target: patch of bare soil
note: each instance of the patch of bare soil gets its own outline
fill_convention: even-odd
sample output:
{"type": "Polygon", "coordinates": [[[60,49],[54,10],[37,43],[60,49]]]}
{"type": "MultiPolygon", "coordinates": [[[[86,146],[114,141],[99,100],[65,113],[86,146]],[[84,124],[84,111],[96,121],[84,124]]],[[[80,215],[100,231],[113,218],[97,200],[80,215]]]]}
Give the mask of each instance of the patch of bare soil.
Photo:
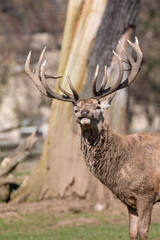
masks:
{"type": "Polygon", "coordinates": [[[29,203],[31,202],[25,203],[8,203],[10,204],[5,203],[1,203],[0,206],[0,217],[11,214],[12,215],[20,213],[24,214],[27,213],[54,213],[52,214],[64,213],[75,212],[73,213],[85,212],[90,211],[92,208],[93,207],[91,203],[85,200],[81,200],[65,199],[51,199],[49,200],[45,200],[37,202],[35,202],[29,203]]]}
{"type": "MultiPolygon", "coordinates": [[[[24,214],[28,213],[31,214],[36,213],[41,214],[43,213],[48,214],[46,213],[53,214],[60,214],[87,212],[94,211],[94,203],[86,200],[72,199],[67,198],[69,199],[53,199],[30,203],[21,203],[17,204],[17,203],[4,204],[4,203],[0,204],[0,217],[19,216],[19,214],[24,214]]],[[[117,219],[118,222],[123,220],[124,218],[124,222],[128,221],[128,214],[126,206],[121,203],[118,199],[113,199],[112,203],[108,209],[104,210],[107,214],[113,216],[117,216],[117,219]],[[121,218],[118,217],[119,216],[121,216],[121,218]]],[[[61,226],[66,225],[73,225],[71,224],[80,225],[86,223],[86,224],[95,223],[98,221],[94,218],[88,218],[82,217],[75,220],[66,220],[59,222],[57,227],[61,225],[61,226]]],[[[154,206],[153,210],[152,219],[152,223],[160,223],[160,203],[158,203],[154,206]]]]}

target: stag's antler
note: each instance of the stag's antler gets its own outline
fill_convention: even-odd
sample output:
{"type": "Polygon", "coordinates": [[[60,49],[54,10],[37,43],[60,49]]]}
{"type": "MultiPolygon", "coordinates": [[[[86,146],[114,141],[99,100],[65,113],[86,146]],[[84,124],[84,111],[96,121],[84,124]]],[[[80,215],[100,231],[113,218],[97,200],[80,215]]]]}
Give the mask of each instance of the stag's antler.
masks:
{"type": "Polygon", "coordinates": [[[69,76],[67,76],[67,80],[71,90],[73,94],[71,94],[64,90],[61,86],[59,81],[58,80],[59,88],[65,95],[62,95],[55,92],[48,86],[46,79],[50,78],[57,79],[62,78],[62,76],[55,77],[50,75],[46,75],[45,72],[46,59],[43,63],[43,59],[46,48],[45,47],[41,54],[35,71],[31,71],[30,66],[31,52],[30,52],[26,61],[25,68],[25,70],[34,83],[35,85],[41,93],[48,97],[57,99],[62,101],[71,102],[76,102],[79,98],[79,97],[70,80],[69,76]]]}
{"type": "MultiPolygon", "coordinates": [[[[121,43],[120,43],[123,51],[127,58],[127,60],[122,60],[118,54],[113,51],[113,53],[116,58],[118,62],[119,70],[119,74],[118,78],[116,82],[113,86],[106,88],[105,89],[107,82],[107,68],[105,65],[104,73],[104,77],[100,88],[97,92],[96,88],[97,78],[99,69],[99,65],[98,64],[92,82],[92,96],[98,99],[102,98],[120,89],[124,88],[128,86],[133,82],[137,75],[141,67],[143,58],[143,54],[139,46],[138,40],[139,39],[135,38],[135,43],[133,43],[128,40],[127,40],[130,46],[132,47],[136,54],[136,61],[134,61],[134,60],[130,54],[125,50],[121,43]],[[124,71],[130,71],[130,75],[129,76],[126,80],[122,82],[123,75],[124,71]],[[123,66],[123,62],[127,63],[130,67],[128,69],[124,69],[123,66]]],[[[46,60],[43,62],[44,53],[46,48],[45,47],[41,54],[35,71],[31,71],[30,66],[31,52],[30,52],[26,61],[25,68],[25,70],[36,86],[41,93],[48,97],[57,99],[61,101],[71,102],[75,103],[79,100],[79,96],[76,91],[72,84],[68,75],[66,73],[67,80],[69,85],[72,92],[72,94],[63,89],[58,79],[58,84],[59,88],[64,95],[59,94],[54,92],[48,85],[46,79],[49,78],[60,79],[62,76],[55,77],[50,75],[45,75],[45,70],[46,60]]]]}
{"type": "Polygon", "coordinates": [[[99,90],[97,92],[96,87],[96,85],[99,67],[97,64],[97,66],[94,77],[93,76],[92,87],[92,96],[93,96],[99,99],[104,97],[120,89],[124,88],[128,86],[133,82],[142,66],[143,54],[139,46],[138,40],[139,39],[135,38],[135,43],[133,43],[128,40],[127,40],[130,46],[132,47],[136,54],[136,61],[134,61],[134,60],[130,54],[126,51],[121,43],[120,42],[123,51],[127,58],[127,62],[126,60],[122,60],[118,54],[113,51],[113,53],[116,58],[118,62],[119,70],[119,75],[118,79],[114,85],[105,89],[105,88],[107,81],[107,67],[105,67],[105,72],[103,81],[99,90]],[[123,62],[127,63],[130,66],[128,70],[130,70],[131,71],[129,76],[126,80],[121,83],[123,76],[124,71],[126,71],[126,69],[123,68],[123,62]]]}

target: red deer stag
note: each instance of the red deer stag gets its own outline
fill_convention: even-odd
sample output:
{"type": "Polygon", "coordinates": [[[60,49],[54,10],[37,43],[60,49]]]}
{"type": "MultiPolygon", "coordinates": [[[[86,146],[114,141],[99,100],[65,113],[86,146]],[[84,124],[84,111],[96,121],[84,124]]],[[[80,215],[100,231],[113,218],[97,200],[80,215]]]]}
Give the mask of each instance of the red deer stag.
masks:
{"type": "Polygon", "coordinates": [[[35,72],[30,71],[30,60],[31,54],[28,56],[25,67],[27,73],[33,81],[41,93],[48,97],[54,98],[63,101],[72,102],[74,109],[77,123],[81,126],[81,147],[86,164],[93,175],[111,190],[127,207],[129,212],[130,234],[130,240],[136,240],[139,235],[140,240],[147,240],[153,205],[160,200],[160,134],[152,133],[142,133],[127,135],[121,135],[113,131],[109,124],[104,122],[103,111],[109,107],[114,96],[114,92],[126,87],[132,83],[137,75],[142,65],[143,55],[139,47],[138,41],[136,37],[135,44],[127,40],[129,44],[136,53],[136,60],[121,46],[127,60],[121,60],[120,56],[113,51],[113,53],[117,60],[119,68],[119,74],[118,79],[114,85],[106,88],[107,80],[107,70],[106,66],[103,81],[99,90],[96,87],[98,71],[98,65],[96,69],[92,84],[92,96],[87,99],[80,99],[68,76],[67,78],[72,94],[65,91],[59,83],[59,88],[63,94],[55,93],[48,85],[46,79],[51,76],[45,75],[45,61],[43,62],[44,51],[42,52],[35,72]],[[123,66],[123,62],[128,63],[130,69],[130,73],[127,79],[122,82],[123,74],[125,70],[123,66]],[[109,95],[108,99],[100,100],[109,95]]]}

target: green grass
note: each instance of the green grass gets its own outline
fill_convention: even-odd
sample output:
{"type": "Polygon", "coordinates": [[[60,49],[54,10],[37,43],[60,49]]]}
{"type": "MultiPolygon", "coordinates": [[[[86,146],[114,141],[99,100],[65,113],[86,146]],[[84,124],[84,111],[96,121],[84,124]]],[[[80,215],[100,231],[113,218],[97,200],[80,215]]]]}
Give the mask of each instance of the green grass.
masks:
{"type": "MultiPolygon", "coordinates": [[[[98,213],[92,212],[94,213],[63,214],[54,216],[53,214],[30,214],[10,216],[5,217],[0,219],[0,240],[64,240],[125,240],[129,239],[128,234],[128,226],[127,222],[123,220],[125,216],[121,215],[111,216],[105,213],[98,213]]],[[[158,224],[152,224],[150,231],[149,239],[156,240],[160,239],[160,229],[158,224]]]]}

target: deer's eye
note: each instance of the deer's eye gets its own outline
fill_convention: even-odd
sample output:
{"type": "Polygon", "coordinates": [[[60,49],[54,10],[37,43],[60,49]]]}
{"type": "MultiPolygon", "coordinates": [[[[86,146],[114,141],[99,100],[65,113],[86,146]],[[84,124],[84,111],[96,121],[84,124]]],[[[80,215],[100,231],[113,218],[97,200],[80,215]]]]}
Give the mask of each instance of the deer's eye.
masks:
{"type": "Polygon", "coordinates": [[[100,105],[99,107],[98,105],[96,108],[97,111],[97,109],[101,109],[100,105]]]}
{"type": "Polygon", "coordinates": [[[77,111],[79,110],[75,109],[75,113],[79,112],[77,111]]]}

